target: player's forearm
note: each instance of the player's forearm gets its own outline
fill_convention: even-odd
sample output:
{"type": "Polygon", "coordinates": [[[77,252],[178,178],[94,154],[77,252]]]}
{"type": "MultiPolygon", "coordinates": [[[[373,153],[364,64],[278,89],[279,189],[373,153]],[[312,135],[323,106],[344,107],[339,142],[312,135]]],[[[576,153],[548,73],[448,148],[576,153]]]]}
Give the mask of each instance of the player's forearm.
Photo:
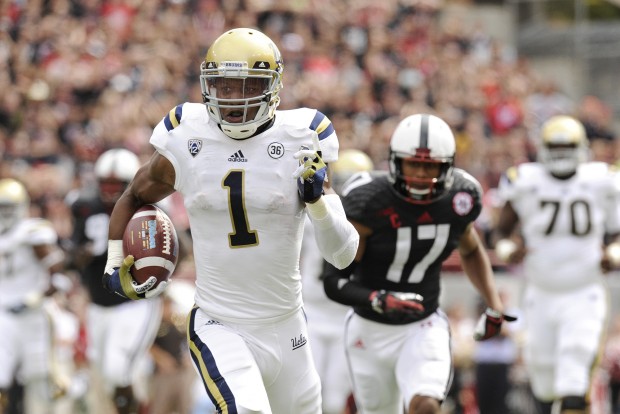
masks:
{"type": "Polygon", "coordinates": [[[323,195],[317,202],[311,204],[307,204],[308,213],[315,229],[315,238],[320,251],[325,260],[339,269],[343,269],[350,265],[355,257],[359,243],[359,235],[354,227],[347,219],[342,204],[338,195],[334,194],[323,195]]]}
{"type": "Polygon", "coordinates": [[[357,265],[356,261],[343,269],[338,269],[327,263],[323,276],[324,289],[328,298],[336,302],[349,306],[370,306],[369,297],[373,290],[364,286],[357,282],[348,279],[357,265]]]}
{"type": "Polygon", "coordinates": [[[126,191],[119,199],[115,205],[112,213],[110,217],[108,239],[111,240],[122,240],[125,228],[133,215],[142,204],[130,193],[126,191]]]}
{"type": "Polygon", "coordinates": [[[461,262],[463,269],[474,286],[483,298],[488,306],[497,311],[503,312],[503,305],[496,288],[493,272],[488,256],[483,248],[480,246],[466,255],[461,255],[461,262]]]}

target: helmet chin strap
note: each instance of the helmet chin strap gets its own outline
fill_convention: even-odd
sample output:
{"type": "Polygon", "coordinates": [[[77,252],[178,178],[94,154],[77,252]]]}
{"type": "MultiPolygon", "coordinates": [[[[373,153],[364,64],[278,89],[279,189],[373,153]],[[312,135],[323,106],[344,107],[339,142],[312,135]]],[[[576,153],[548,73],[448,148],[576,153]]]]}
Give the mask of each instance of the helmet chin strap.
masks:
{"type": "Polygon", "coordinates": [[[234,139],[241,140],[247,139],[257,135],[263,132],[271,127],[275,121],[275,115],[269,119],[264,123],[260,125],[256,128],[254,132],[247,136],[238,138],[232,137],[223,129],[221,124],[218,124],[218,126],[222,131],[226,135],[234,139]]]}

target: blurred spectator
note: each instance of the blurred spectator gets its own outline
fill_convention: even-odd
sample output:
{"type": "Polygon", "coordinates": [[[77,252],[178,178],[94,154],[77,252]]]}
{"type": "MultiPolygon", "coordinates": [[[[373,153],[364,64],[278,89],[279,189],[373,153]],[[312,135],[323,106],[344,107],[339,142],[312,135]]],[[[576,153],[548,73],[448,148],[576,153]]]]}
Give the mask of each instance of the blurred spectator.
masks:
{"type": "Polygon", "coordinates": [[[474,333],[475,321],[468,312],[464,304],[460,302],[456,302],[446,309],[446,315],[448,316],[451,328],[451,347],[453,355],[453,360],[454,370],[453,381],[447,397],[442,408],[447,409],[453,414],[466,414],[471,409],[476,407],[475,386],[474,378],[472,374],[473,356],[476,346],[474,339],[474,333]]]}
{"type": "MultiPolygon", "coordinates": [[[[504,324],[500,335],[485,341],[477,343],[473,358],[475,365],[476,398],[480,414],[511,414],[508,397],[512,389],[511,369],[519,357],[519,348],[511,333],[517,329],[519,321],[513,324],[504,324]]],[[[505,291],[499,291],[503,302],[507,304],[507,313],[516,316],[520,316],[508,306],[510,302],[505,291]]],[[[479,311],[484,311],[485,306],[482,302],[478,307],[479,311]]]]}
{"type": "MultiPolygon", "coordinates": [[[[536,136],[539,124],[554,113],[576,113],[586,127],[594,159],[614,164],[620,157],[619,145],[612,127],[612,112],[595,97],[586,97],[578,108],[551,79],[542,79],[530,70],[528,62],[516,56],[513,48],[490,37],[477,22],[470,27],[464,19],[451,17],[443,11],[451,1],[431,0],[388,1],[380,4],[366,1],[203,0],[72,1],[68,0],[32,1],[9,0],[0,3],[0,165],[0,177],[19,177],[32,194],[32,212],[51,220],[63,247],[69,246],[73,223],[69,207],[60,201],[74,189],[86,193],[96,188],[92,166],[99,155],[110,148],[125,147],[144,160],[152,152],[147,139],[162,114],[181,100],[198,102],[202,99],[195,85],[200,62],[196,60],[220,33],[230,27],[258,27],[280,45],[286,69],[281,109],[305,106],[317,108],[329,116],[338,131],[342,147],[361,149],[370,155],[378,169],[386,169],[387,144],[398,119],[416,112],[433,113],[447,120],[455,130],[458,147],[456,165],[471,172],[490,192],[496,186],[500,172],[533,157],[536,150],[528,137],[536,136]]],[[[480,223],[487,233],[489,221],[480,223]]]]}
{"type": "Polygon", "coordinates": [[[610,414],[620,414],[620,316],[616,316],[613,320],[605,347],[601,367],[607,373],[609,398],[610,402],[610,414]]]}
{"type": "Polygon", "coordinates": [[[616,148],[616,137],[612,130],[612,110],[599,99],[593,96],[588,96],[583,99],[579,108],[578,117],[583,124],[586,130],[586,134],[590,143],[591,156],[594,161],[602,161],[613,165],[618,159],[616,148]]]}
{"type": "Polygon", "coordinates": [[[191,364],[186,338],[184,322],[185,315],[180,315],[176,312],[174,300],[167,292],[163,294],[163,310],[161,323],[156,337],[150,351],[155,366],[150,385],[150,414],[190,414],[193,402],[192,385],[196,379],[196,375],[191,364]]]}

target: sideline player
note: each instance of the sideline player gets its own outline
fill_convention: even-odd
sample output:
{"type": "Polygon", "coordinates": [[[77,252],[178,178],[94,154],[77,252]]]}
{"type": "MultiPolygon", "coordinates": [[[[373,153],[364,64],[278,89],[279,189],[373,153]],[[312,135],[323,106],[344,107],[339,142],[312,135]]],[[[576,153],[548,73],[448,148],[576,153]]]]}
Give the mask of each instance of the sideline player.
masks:
{"type": "MultiPolygon", "coordinates": [[[[112,293],[102,288],[100,276],[104,272],[107,256],[108,225],[113,207],[139,168],[139,158],[127,149],[116,148],[106,151],[98,157],[94,167],[98,190],[93,196],[90,191],[79,194],[71,206],[74,223],[72,240],[74,264],[80,272],[82,282],[88,291],[90,301],[87,312],[88,353],[94,384],[102,383],[105,396],[109,397],[119,414],[136,413],[139,407],[139,399],[135,393],[136,372],[154,340],[159,325],[162,305],[159,298],[147,301],[135,302],[112,293]]],[[[101,400],[101,392],[91,392],[91,410],[106,412],[109,402],[101,400]]]]}
{"type": "Polygon", "coordinates": [[[174,107],[154,129],[150,142],[156,149],[150,161],[141,168],[115,207],[110,221],[108,259],[103,283],[110,289],[133,300],[158,295],[165,286],[153,287],[154,279],[136,286],[128,270],[134,258],[122,256],[122,235],[127,222],[141,205],[158,201],[176,191],[182,193],[189,217],[196,268],[196,306],[188,317],[188,339],[193,361],[218,412],[304,414],[315,414],[321,411],[320,381],[313,363],[302,305],[299,261],[305,215],[309,214],[315,229],[318,248],[325,259],[339,268],[347,267],[354,258],[360,236],[346,219],[340,199],[325,180],[328,162],[337,160],[339,143],[331,121],[316,109],[303,108],[276,112],[280,99],[283,65],[277,46],[264,34],[254,29],[239,28],[226,31],[211,44],[201,67],[200,80],[204,103],[185,103],[174,107]]]}
{"type": "Polygon", "coordinates": [[[452,371],[448,318],[439,308],[441,264],[456,247],[459,251],[463,269],[488,306],[476,329],[476,339],[487,339],[499,333],[503,320],[513,319],[502,314],[503,307],[496,288],[488,256],[473,224],[481,210],[481,186],[470,174],[454,167],[455,141],[450,126],[434,115],[416,114],[402,120],[392,135],[390,145],[390,172],[363,173],[350,179],[343,192],[343,203],[348,217],[360,234],[360,243],[355,262],[342,271],[327,265],[324,281],[325,292],[332,300],[354,307],[345,324],[345,346],[353,383],[355,400],[361,413],[373,414],[430,413],[437,414],[449,388],[452,371]]]}
{"type": "Polygon", "coordinates": [[[57,244],[58,236],[51,223],[41,218],[28,218],[30,198],[24,185],[12,178],[0,179],[0,268],[0,413],[4,413],[8,403],[7,392],[13,380],[18,377],[25,388],[24,409],[28,414],[48,413],[53,400],[66,392],[68,383],[63,383],[54,368],[53,333],[51,317],[44,308],[44,300],[55,292],[54,279],[66,276],[58,274],[64,267],[64,254],[57,244]]]}
{"type": "Polygon", "coordinates": [[[593,369],[600,349],[608,311],[607,294],[603,273],[620,262],[620,245],[613,243],[605,250],[600,247],[615,239],[620,232],[620,219],[618,215],[620,182],[618,175],[603,162],[587,162],[588,150],[585,129],[579,121],[569,116],[554,116],[544,123],[541,129],[541,142],[538,162],[526,163],[509,169],[500,181],[499,192],[505,203],[501,210],[496,230],[500,239],[496,244],[497,257],[511,263],[524,262],[526,285],[523,304],[526,334],[524,358],[533,392],[540,404],[542,413],[583,414],[589,411],[589,394],[593,369]],[[513,234],[518,227],[521,235],[513,234]]]}
{"type": "MultiPolygon", "coordinates": [[[[352,390],[347,369],[343,341],[343,329],[345,317],[348,308],[328,299],[325,294],[321,277],[324,265],[324,260],[319,251],[315,241],[314,230],[311,221],[307,218],[305,226],[302,246],[300,266],[302,277],[304,308],[308,316],[308,330],[311,340],[312,353],[322,383],[323,414],[341,414],[344,410],[347,399],[352,390]]],[[[372,161],[368,155],[358,149],[347,149],[340,152],[338,160],[330,165],[331,175],[334,190],[340,195],[344,184],[353,174],[364,171],[368,172],[372,170],[374,166],[372,161]]]]}

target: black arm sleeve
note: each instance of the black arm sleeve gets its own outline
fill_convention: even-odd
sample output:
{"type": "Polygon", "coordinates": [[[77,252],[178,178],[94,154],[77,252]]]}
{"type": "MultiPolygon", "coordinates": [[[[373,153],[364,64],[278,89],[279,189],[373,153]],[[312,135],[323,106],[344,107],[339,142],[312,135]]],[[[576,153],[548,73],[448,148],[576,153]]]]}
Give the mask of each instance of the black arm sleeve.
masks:
{"type": "Polygon", "coordinates": [[[359,283],[349,279],[358,263],[354,260],[349,266],[341,270],[336,268],[327,262],[323,272],[323,283],[325,292],[328,298],[344,305],[359,307],[366,307],[371,308],[369,297],[373,290],[365,287],[359,283]]]}

